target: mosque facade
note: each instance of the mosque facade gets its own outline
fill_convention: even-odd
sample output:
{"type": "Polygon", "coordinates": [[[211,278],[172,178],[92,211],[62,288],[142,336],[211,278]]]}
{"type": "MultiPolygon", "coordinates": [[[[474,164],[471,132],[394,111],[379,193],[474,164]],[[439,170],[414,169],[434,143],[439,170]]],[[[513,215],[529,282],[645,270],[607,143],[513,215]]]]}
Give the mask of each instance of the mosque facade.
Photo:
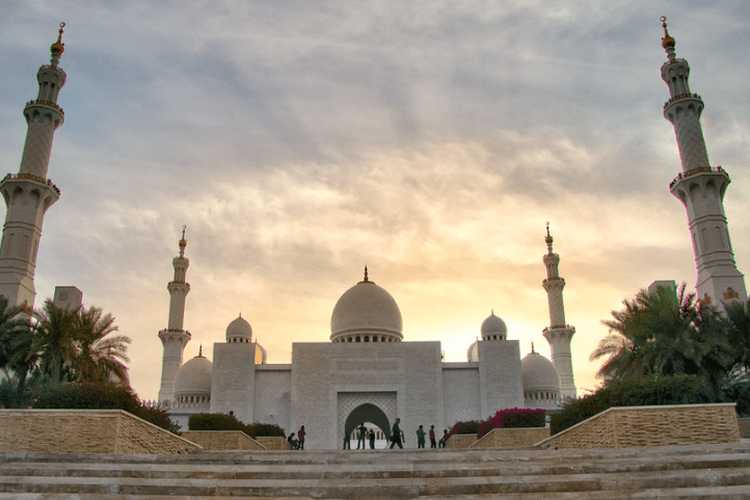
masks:
{"type": "MultiPolygon", "coordinates": [[[[168,409],[172,418],[186,428],[190,415],[198,413],[233,413],[240,421],[273,423],[292,433],[304,425],[307,432],[306,448],[329,449],[340,447],[345,439],[361,422],[368,422],[386,436],[396,418],[400,418],[406,436],[413,436],[419,424],[443,429],[459,421],[485,419],[504,408],[533,408],[558,409],[564,398],[561,388],[561,378],[554,363],[533,350],[521,360],[519,340],[509,339],[506,323],[493,313],[481,324],[481,338],[469,347],[466,362],[443,362],[440,341],[404,341],[401,311],[393,296],[369,278],[367,266],[362,280],[344,292],[333,308],[329,342],[292,343],[292,358],[290,364],[266,364],[266,351],[254,340],[251,324],[243,317],[235,318],[226,328],[226,341],[214,344],[212,362],[201,354],[182,364],[180,359],[190,335],[182,326],[185,292],[189,287],[186,281],[185,232],[179,244],[181,254],[173,260],[175,278],[167,285],[171,295],[169,328],[158,333],[164,348],[162,376],[159,405],[168,409]]],[[[567,372],[572,380],[569,345],[557,358],[568,362],[567,372]]],[[[562,304],[562,290],[560,286],[552,302],[562,304]]],[[[556,278],[558,258],[549,269],[556,278]]],[[[548,230],[547,240],[550,256],[552,240],[548,230]]]]}

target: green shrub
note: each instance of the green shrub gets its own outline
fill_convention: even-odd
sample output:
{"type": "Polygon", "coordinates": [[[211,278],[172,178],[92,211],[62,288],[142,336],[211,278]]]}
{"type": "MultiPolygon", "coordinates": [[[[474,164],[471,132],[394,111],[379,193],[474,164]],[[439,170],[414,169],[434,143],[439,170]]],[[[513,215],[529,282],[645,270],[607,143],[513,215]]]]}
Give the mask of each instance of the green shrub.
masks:
{"type": "Polygon", "coordinates": [[[84,382],[80,383],[65,383],[55,387],[49,386],[39,387],[32,390],[29,400],[31,408],[62,409],[118,409],[126,411],[155,425],[174,433],[178,433],[180,426],[170,419],[166,411],[143,405],[131,388],[109,383],[84,382]]]}
{"type": "Polygon", "coordinates": [[[590,395],[585,396],[567,404],[563,410],[551,418],[551,435],[556,434],[611,407],[661,405],[710,403],[715,402],[710,395],[710,390],[702,386],[700,378],[696,375],[652,375],[646,377],[616,381],[590,395]]]}
{"type": "Polygon", "coordinates": [[[256,437],[254,426],[246,424],[237,419],[233,414],[212,413],[193,414],[189,419],[188,424],[189,430],[238,430],[253,438],[256,437]]]}
{"type": "Polygon", "coordinates": [[[460,421],[454,424],[448,433],[444,438],[446,440],[451,436],[455,434],[477,434],[480,428],[484,421],[480,421],[460,421]]]}
{"type": "Polygon", "coordinates": [[[279,426],[275,424],[269,424],[265,423],[255,422],[252,427],[254,428],[255,436],[258,437],[286,437],[285,430],[279,426]]]}
{"type": "Polygon", "coordinates": [[[545,427],[545,417],[546,411],[543,409],[517,408],[510,408],[498,411],[495,415],[480,425],[477,435],[478,439],[495,428],[518,428],[541,427],[545,427]]]}

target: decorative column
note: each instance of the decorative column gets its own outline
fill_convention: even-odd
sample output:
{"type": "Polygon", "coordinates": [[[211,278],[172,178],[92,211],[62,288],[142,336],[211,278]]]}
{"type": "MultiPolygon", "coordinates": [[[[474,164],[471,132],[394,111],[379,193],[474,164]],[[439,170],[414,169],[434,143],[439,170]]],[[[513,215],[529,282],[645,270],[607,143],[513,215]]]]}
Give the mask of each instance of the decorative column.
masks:
{"type": "Polygon", "coordinates": [[[39,88],[37,98],[28,102],[24,109],[24,114],[28,127],[19,173],[15,175],[9,173],[0,183],[0,188],[7,207],[6,216],[0,248],[0,294],[6,297],[10,305],[19,305],[30,313],[34,307],[35,295],[34,278],[37,254],[41,236],[44,215],[48,208],[57,201],[60,195],[59,189],[46,177],[50,158],[51,149],[55,131],[64,122],[64,112],[57,104],[58,95],[66,80],[66,74],[59,66],[60,57],[64,54],[64,46],[61,40],[65,23],[61,23],[57,41],[51,47],[51,64],[41,66],[37,74],[39,88]]]}
{"type": "Polygon", "coordinates": [[[576,390],[573,373],[571,349],[570,344],[575,331],[574,327],[566,324],[563,300],[563,290],[565,286],[565,280],[560,276],[558,267],[560,259],[559,255],[553,252],[552,246],[553,240],[549,230],[549,224],[547,224],[547,234],[545,240],[549,251],[543,258],[547,273],[547,278],[543,282],[543,287],[547,291],[550,319],[550,326],[543,330],[543,335],[550,344],[552,361],[560,377],[561,391],[562,398],[576,398],[576,390]]]}
{"type": "Polygon", "coordinates": [[[697,293],[702,302],[719,306],[733,300],[747,301],[747,293],[743,276],[736,266],[723,205],[723,199],[730,180],[728,173],[721,167],[711,168],[700,122],[704,104],[699,95],[691,93],[688,82],[690,67],[685,59],[676,58],[675,48],[676,42],[667,32],[666,17],[661,17],[664,35],[661,42],[668,59],[661,67],[662,79],[667,83],[671,98],[664,104],[664,116],[673,124],[683,170],[670,184],[670,192],[681,201],[686,208],[697,270],[697,293]]]}
{"type": "Polygon", "coordinates": [[[183,226],[182,238],[179,242],[179,255],[173,259],[174,278],[167,286],[171,298],[169,316],[167,328],[160,331],[158,335],[163,345],[162,373],[158,401],[160,406],[171,407],[174,394],[174,382],[177,372],[182,364],[184,348],[191,338],[191,334],[183,328],[184,313],[186,297],[190,289],[190,285],[186,281],[186,272],[190,262],[184,255],[187,242],[185,236],[186,227],[183,226]]]}

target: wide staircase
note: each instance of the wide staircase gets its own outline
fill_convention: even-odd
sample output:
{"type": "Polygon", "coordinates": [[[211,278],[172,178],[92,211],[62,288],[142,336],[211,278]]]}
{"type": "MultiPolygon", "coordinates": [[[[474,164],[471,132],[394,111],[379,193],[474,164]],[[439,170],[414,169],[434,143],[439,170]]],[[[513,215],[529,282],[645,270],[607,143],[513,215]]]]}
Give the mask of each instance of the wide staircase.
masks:
{"type": "Polygon", "coordinates": [[[201,498],[282,498],[360,499],[391,498],[512,499],[607,499],[642,498],[694,499],[750,499],[750,441],[732,444],[584,450],[431,450],[204,452],[186,455],[89,455],[13,453],[0,454],[0,499],[59,499],[74,500],[111,499],[145,500],[201,498]]]}

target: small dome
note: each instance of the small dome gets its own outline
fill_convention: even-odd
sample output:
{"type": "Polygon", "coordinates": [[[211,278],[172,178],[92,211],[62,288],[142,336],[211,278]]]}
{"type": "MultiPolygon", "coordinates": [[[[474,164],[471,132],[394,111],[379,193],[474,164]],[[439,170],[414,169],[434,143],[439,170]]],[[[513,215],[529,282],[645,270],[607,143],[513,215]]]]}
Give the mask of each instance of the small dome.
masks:
{"type": "Polygon", "coordinates": [[[384,289],[368,280],[366,275],[365,280],[360,282],[345,292],[339,299],[334,308],[331,319],[331,341],[344,341],[359,336],[365,342],[364,336],[372,337],[378,341],[399,341],[403,339],[402,330],[402,318],[399,307],[393,297],[384,289]]]}
{"type": "Polygon", "coordinates": [[[522,376],[524,393],[544,391],[560,393],[560,377],[553,363],[540,354],[533,351],[522,359],[522,376]]]}
{"type": "Polygon", "coordinates": [[[481,326],[481,333],[483,340],[506,340],[507,336],[507,327],[502,319],[495,315],[493,311],[489,317],[484,320],[481,326]]]}
{"type": "Polygon", "coordinates": [[[181,366],[176,375],[174,383],[174,393],[175,397],[186,396],[210,396],[211,390],[212,368],[212,362],[201,355],[198,355],[181,366]]]}
{"type": "Polygon", "coordinates": [[[252,341],[252,326],[244,319],[240,316],[231,322],[226,329],[226,342],[242,342],[247,343],[252,341]]]}

